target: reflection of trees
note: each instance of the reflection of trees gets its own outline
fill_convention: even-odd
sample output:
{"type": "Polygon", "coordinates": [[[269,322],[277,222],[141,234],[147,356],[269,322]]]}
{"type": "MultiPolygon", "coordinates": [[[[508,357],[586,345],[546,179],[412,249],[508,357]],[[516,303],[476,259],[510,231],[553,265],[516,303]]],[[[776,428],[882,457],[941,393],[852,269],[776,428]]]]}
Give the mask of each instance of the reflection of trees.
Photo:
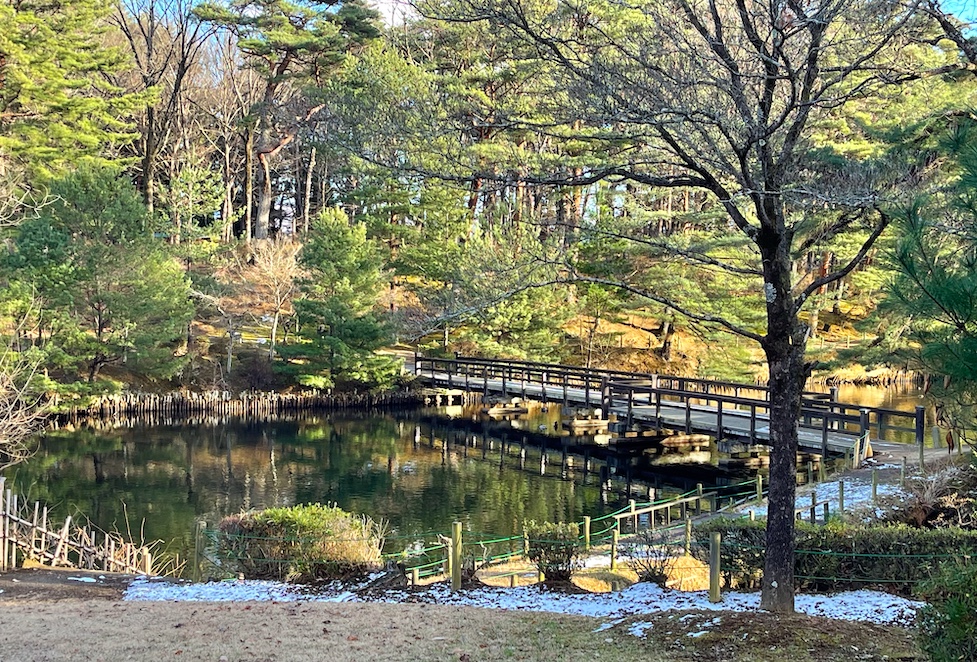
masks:
{"type": "Polygon", "coordinates": [[[599,488],[514,469],[515,458],[506,458],[501,472],[498,446],[483,459],[481,449],[467,449],[449,434],[447,461],[443,461],[445,432],[437,430],[430,445],[430,429],[422,430],[422,443],[414,447],[415,416],[414,415],[338,415],[298,421],[270,423],[230,423],[222,426],[121,428],[113,430],[61,432],[47,436],[36,458],[16,471],[14,483],[33,499],[40,499],[67,513],[83,512],[101,527],[127,530],[126,518],[137,531],[144,519],[146,537],[188,542],[194,519],[203,518],[210,523],[247,505],[259,507],[307,502],[335,502],[347,510],[385,519],[400,533],[447,529],[452,520],[463,519],[473,531],[500,534],[519,530],[523,520],[574,520],[599,509],[599,488]]]}

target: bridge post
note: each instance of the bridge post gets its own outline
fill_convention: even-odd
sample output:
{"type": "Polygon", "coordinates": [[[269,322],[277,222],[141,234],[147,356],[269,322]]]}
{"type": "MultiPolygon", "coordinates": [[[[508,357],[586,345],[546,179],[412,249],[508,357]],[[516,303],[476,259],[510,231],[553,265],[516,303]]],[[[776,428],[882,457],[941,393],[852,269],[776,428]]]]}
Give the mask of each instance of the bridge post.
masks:
{"type": "Polygon", "coordinates": [[[862,436],[867,436],[870,432],[870,411],[866,408],[861,408],[859,411],[859,418],[860,432],[862,436]]]}
{"type": "Polygon", "coordinates": [[[691,434],[691,399],[687,394],[685,397],[686,412],[685,410],[685,434],[691,434]]]}
{"type": "Polygon", "coordinates": [[[915,432],[916,444],[922,448],[925,440],[925,406],[915,406],[915,432]]]}
{"type": "Polygon", "coordinates": [[[607,375],[603,375],[601,382],[601,412],[603,420],[608,420],[610,411],[611,401],[611,389],[607,375]]]}
{"type": "Polygon", "coordinates": [[[566,371],[564,371],[562,377],[563,402],[563,406],[566,407],[568,404],[568,375],[566,371]]]}
{"type": "MultiPolygon", "coordinates": [[[[656,434],[660,434],[661,430],[661,393],[656,386],[655,391],[655,428],[656,434]]],[[[657,375],[654,381],[657,385],[657,375]]]]}
{"type": "Polygon", "coordinates": [[[633,405],[634,389],[629,387],[628,394],[627,421],[626,422],[628,428],[631,428],[633,424],[633,405]]]}
{"type": "Polygon", "coordinates": [[[822,436],[821,444],[822,464],[828,458],[828,417],[827,413],[822,413],[822,428],[821,432],[822,436]]]}
{"type": "Polygon", "coordinates": [[[588,407],[590,406],[590,372],[591,371],[587,370],[584,375],[585,389],[585,406],[588,407]]]}
{"type": "Polygon", "coordinates": [[[488,367],[486,364],[483,368],[483,398],[487,398],[489,393],[488,388],[488,367]]]}
{"type": "Polygon", "coordinates": [[[723,434],[723,401],[721,400],[717,400],[717,432],[716,436],[717,442],[722,440],[723,434]]]}

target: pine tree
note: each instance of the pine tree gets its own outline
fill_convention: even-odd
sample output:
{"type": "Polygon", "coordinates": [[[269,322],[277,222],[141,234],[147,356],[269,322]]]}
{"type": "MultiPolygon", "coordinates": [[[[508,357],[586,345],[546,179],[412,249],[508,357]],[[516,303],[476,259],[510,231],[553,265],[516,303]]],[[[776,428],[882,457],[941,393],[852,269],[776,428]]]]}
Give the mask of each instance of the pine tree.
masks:
{"type": "Polygon", "coordinates": [[[125,119],[133,109],[147,99],[147,94],[127,94],[109,82],[103,74],[115,71],[127,64],[120,51],[105,44],[102,38],[104,18],[112,7],[107,0],[68,0],[55,3],[36,1],[0,4],[0,168],[14,168],[34,174],[59,172],[82,157],[112,159],[111,145],[131,141],[130,125],[125,119]]]}

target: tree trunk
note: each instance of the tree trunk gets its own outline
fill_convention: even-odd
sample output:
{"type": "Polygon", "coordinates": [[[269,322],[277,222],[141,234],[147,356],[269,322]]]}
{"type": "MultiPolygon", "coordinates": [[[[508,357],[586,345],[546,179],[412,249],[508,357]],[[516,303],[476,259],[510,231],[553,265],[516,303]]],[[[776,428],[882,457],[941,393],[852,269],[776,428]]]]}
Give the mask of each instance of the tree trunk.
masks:
{"type": "Polygon", "coordinates": [[[267,239],[269,232],[270,216],[272,201],[272,191],[270,169],[267,154],[258,154],[259,167],[257,172],[258,188],[258,202],[254,225],[254,233],[255,239],[267,239]]]}
{"type": "Polygon", "coordinates": [[[302,208],[303,212],[303,235],[308,235],[310,225],[311,189],[312,185],[313,173],[316,163],[316,149],[314,145],[310,151],[310,155],[306,175],[303,202],[302,208]]]}
{"type": "Polygon", "coordinates": [[[273,361],[275,356],[275,352],[280,316],[281,307],[275,309],[275,312],[273,318],[271,333],[269,352],[269,361],[273,361]]]}
{"type": "Polygon", "coordinates": [[[254,149],[254,131],[249,128],[247,137],[245,153],[246,154],[245,173],[245,221],[244,238],[249,243],[253,236],[253,201],[254,179],[254,165],[253,161],[254,149]]]}
{"type": "Polygon", "coordinates": [[[146,133],[142,167],[143,171],[143,197],[149,216],[153,216],[155,203],[155,163],[156,159],[155,110],[154,106],[147,106],[146,111],[146,133]]]}
{"type": "Polygon", "coordinates": [[[233,207],[234,203],[234,181],[231,163],[230,144],[225,139],[223,147],[223,172],[225,188],[222,209],[222,217],[224,225],[223,229],[222,238],[225,243],[230,243],[234,235],[233,207]]]}
{"type": "MultiPolygon", "coordinates": [[[[766,551],[761,596],[761,608],[775,613],[792,613],[794,609],[794,554],[796,479],[796,458],[801,397],[810,369],[804,360],[808,325],[802,323],[797,316],[792,295],[790,236],[779,211],[767,209],[768,218],[778,219],[765,225],[758,242],[764,265],[764,288],[767,312],[767,333],[763,343],[769,369],[770,435],[771,456],[766,537],[766,551]]],[[[777,201],[770,201],[770,206],[777,205],[777,201]]]]}

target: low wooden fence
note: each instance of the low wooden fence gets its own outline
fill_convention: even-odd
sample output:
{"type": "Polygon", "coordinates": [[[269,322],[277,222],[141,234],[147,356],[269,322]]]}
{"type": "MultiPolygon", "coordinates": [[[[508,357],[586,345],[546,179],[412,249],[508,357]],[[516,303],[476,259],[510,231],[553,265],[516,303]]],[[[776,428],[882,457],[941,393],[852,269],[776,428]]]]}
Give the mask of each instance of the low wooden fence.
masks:
{"type": "Polygon", "coordinates": [[[266,392],[232,394],[226,391],[204,392],[176,392],[161,394],[136,392],[102,396],[87,406],[63,408],[54,418],[61,421],[88,418],[115,418],[127,416],[171,416],[183,418],[205,415],[251,417],[275,416],[289,413],[324,410],[363,409],[421,405],[425,395],[414,391],[400,391],[376,394],[368,393],[343,393],[313,392],[297,394],[266,392]]]}
{"type": "Polygon", "coordinates": [[[29,559],[48,565],[133,574],[153,575],[153,558],[152,546],[139,546],[124,540],[122,535],[104,532],[91,525],[79,525],[69,516],[61,524],[48,520],[48,509],[37,502],[32,503],[22,502],[10,488],[5,489],[5,478],[0,477],[0,573],[17,567],[19,562],[29,559]]]}

